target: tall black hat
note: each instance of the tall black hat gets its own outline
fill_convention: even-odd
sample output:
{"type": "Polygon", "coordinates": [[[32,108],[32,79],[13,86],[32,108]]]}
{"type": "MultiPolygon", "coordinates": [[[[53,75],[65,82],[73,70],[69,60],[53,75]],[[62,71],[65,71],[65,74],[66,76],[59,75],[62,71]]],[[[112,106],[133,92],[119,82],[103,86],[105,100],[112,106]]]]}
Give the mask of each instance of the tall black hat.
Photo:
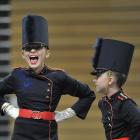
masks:
{"type": "Polygon", "coordinates": [[[103,70],[109,70],[121,73],[127,75],[128,75],[129,70],[134,49],[134,45],[130,44],[126,42],[115,40],[110,39],[106,39],[98,38],[95,45],[95,54],[93,58],[93,65],[94,71],[92,72],[93,76],[94,74],[96,75],[98,71],[103,70]]]}
{"type": "Polygon", "coordinates": [[[48,23],[46,19],[44,17],[36,15],[28,15],[24,17],[22,21],[22,49],[23,49],[32,45],[35,44],[41,45],[41,46],[49,48],[48,47],[48,23]]]}

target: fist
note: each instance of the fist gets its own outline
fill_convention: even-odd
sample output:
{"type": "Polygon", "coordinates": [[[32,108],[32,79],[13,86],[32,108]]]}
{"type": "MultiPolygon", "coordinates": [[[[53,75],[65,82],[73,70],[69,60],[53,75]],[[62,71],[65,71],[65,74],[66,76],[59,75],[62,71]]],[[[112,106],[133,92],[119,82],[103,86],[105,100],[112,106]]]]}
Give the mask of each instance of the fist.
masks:
{"type": "Polygon", "coordinates": [[[14,107],[12,104],[6,102],[6,104],[5,102],[2,106],[2,110],[9,116],[15,119],[19,116],[19,108],[14,107]]]}
{"type": "Polygon", "coordinates": [[[56,122],[61,122],[72,117],[76,115],[73,109],[69,108],[68,108],[64,110],[59,112],[60,111],[55,111],[55,118],[56,122]]]}

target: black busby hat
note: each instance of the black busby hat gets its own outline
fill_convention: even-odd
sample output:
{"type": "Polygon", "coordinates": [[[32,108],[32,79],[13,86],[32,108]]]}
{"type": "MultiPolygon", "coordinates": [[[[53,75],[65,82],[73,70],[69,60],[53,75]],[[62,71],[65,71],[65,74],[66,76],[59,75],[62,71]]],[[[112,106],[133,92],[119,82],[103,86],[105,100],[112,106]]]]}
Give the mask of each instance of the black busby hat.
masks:
{"type": "Polygon", "coordinates": [[[32,47],[30,46],[34,47],[40,45],[40,46],[48,48],[48,23],[46,19],[44,17],[36,15],[28,15],[24,17],[22,21],[22,49],[23,49],[27,47],[32,47]]]}
{"type": "Polygon", "coordinates": [[[95,75],[99,72],[110,70],[116,72],[122,73],[123,74],[128,75],[129,69],[131,62],[131,61],[133,54],[134,49],[134,45],[130,44],[126,42],[115,40],[110,39],[106,39],[98,38],[95,45],[95,54],[93,58],[93,66],[94,70],[91,74],[95,75]]]}

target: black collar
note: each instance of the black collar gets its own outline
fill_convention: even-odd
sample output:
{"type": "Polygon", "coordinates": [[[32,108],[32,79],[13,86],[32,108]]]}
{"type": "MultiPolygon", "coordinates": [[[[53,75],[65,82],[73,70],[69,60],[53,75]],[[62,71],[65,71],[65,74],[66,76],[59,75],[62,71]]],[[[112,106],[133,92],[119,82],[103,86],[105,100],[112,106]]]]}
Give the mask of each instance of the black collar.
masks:
{"type": "Polygon", "coordinates": [[[110,97],[108,99],[110,102],[114,100],[118,97],[119,94],[120,96],[120,93],[123,93],[122,89],[120,90],[115,93],[110,97]]]}
{"type": "Polygon", "coordinates": [[[32,74],[35,75],[42,75],[46,74],[48,68],[46,67],[48,66],[44,66],[40,72],[38,73],[35,72],[32,68],[28,68],[27,71],[32,74]]]}

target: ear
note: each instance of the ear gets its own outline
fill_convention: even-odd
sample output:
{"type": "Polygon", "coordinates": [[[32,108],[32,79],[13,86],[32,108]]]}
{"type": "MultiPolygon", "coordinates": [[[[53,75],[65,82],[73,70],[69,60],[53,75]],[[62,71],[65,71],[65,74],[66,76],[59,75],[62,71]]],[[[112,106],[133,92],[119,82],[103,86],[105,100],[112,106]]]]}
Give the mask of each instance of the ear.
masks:
{"type": "Polygon", "coordinates": [[[22,58],[25,59],[24,52],[24,50],[22,50],[22,58]]]}
{"type": "Polygon", "coordinates": [[[110,86],[113,82],[113,78],[112,71],[108,71],[107,75],[108,73],[108,83],[110,86]]]}
{"type": "Polygon", "coordinates": [[[49,58],[50,54],[50,51],[48,50],[47,49],[46,58],[49,58]]]}
{"type": "Polygon", "coordinates": [[[113,82],[113,78],[114,77],[110,76],[108,78],[108,83],[110,86],[113,82]]]}

